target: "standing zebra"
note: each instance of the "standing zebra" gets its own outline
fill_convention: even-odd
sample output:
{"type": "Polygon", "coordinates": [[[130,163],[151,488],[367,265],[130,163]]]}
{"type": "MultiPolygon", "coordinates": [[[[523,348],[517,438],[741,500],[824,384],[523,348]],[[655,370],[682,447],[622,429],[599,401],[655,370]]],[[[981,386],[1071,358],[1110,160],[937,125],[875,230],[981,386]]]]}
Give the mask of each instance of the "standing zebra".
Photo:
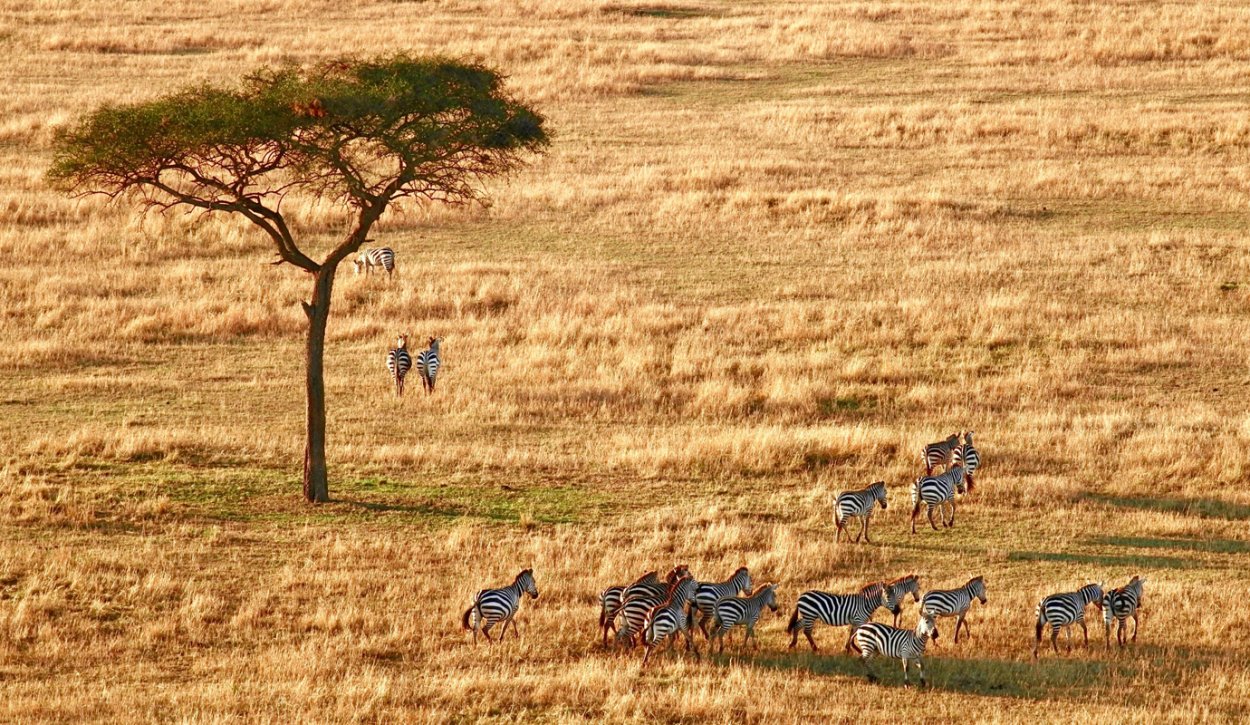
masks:
{"type": "Polygon", "coordinates": [[[915,660],[920,674],[920,686],[926,685],[923,663],[923,657],[927,642],[930,636],[936,641],[939,635],[934,619],[922,614],[915,632],[876,622],[868,622],[856,630],[854,637],[855,649],[860,652],[863,666],[869,682],[877,680],[868,667],[868,660],[873,656],[878,654],[888,657],[903,660],[904,686],[910,686],[909,677],[909,662],[915,660]]]}
{"type": "Polygon", "coordinates": [[[1132,616],[1134,625],[1131,641],[1135,642],[1139,623],[1138,612],[1142,602],[1144,580],[1135,575],[1126,586],[1108,591],[1103,598],[1102,606],[1105,626],[1105,640],[1108,647],[1111,628],[1113,620],[1118,621],[1117,642],[1122,648],[1125,643],[1126,620],[1132,616]]]}
{"type": "Polygon", "coordinates": [[[877,608],[886,607],[892,611],[898,604],[889,599],[889,589],[877,581],[864,586],[856,594],[842,595],[813,590],[805,592],[798,599],[795,610],[786,629],[792,635],[791,650],[797,645],[798,632],[802,631],[815,652],[818,648],[812,636],[812,628],[817,621],[833,626],[851,626],[845,650],[850,651],[852,638],[857,628],[869,620],[877,608]]]}
{"type": "Polygon", "coordinates": [[[947,438],[938,442],[928,444],[923,448],[922,460],[926,468],[926,475],[932,475],[933,468],[939,464],[947,467],[951,465],[955,450],[959,444],[959,436],[956,432],[947,438]]]}
{"type": "Polygon", "coordinates": [[[1038,605],[1036,611],[1036,640],[1032,655],[1037,658],[1043,631],[1046,624],[1051,624],[1051,641],[1053,650],[1058,654],[1057,639],[1060,628],[1066,627],[1068,631],[1068,652],[1072,649],[1072,624],[1080,624],[1084,633],[1086,646],[1088,646],[1088,632],[1084,619],[1086,606],[1091,603],[1101,608],[1104,593],[1102,585],[1089,583],[1076,592],[1054,594],[1046,597],[1038,605]]]}
{"type": "Polygon", "coordinates": [[[354,271],[357,275],[363,271],[367,276],[376,268],[386,270],[388,277],[392,276],[395,268],[395,253],[390,247],[383,247],[361,251],[353,261],[354,271]]]}
{"type": "Polygon", "coordinates": [[[422,379],[424,389],[429,393],[433,393],[438,372],[441,362],[439,347],[443,339],[442,337],[429,337],[429,348],[418,355],[417,362],[417,370],[422,379]]]}
{"type": "Polygon", "coordinates": [[[499,638],[502,642],[510,622],[515,636],[520,636],[514,617],[519,609],[522,595],[527,594],[533,599],[537,599],[539,595],[533,576],[532,569],[525,569],[518,574],[511,586],[495,589],[481,590],[476,594],[473,605],[465,611],[462,617],[462,627],[467,630],[472,628],[475,645],[479,628],[489,641],[493,641],[489,633],[491,627],[500,621],[504,623],[499,638]],[[474,619],[470,625],[470,616],[474,619]]]}
{"type": "Polygon", "coordinates": [[[839,541],[841,533],[845,530],[848,519],[857,518],[861,519],[861,531],[856,534],[853,542],[858,543],[861,533],[867,543],[871,543],[868,532],[868,528],[875,504],[879,504],[883,511],[887,509],[885,482],[878,481],[860,490],[842,492],[837,496],[834,511],[834,518],[836,527],[835,544],[839,541]]]}
{"type": "Polygon", "coordinates": [[[961,625],[969,637],[970,629],[967,624],[966,617],[974,597],[980,600],[983,607],[986,603],[987,599],[983,577],[978,576],[971,579],[962,587],[950,590],[934,590],[926,593],[921,601],[921,611],[923,615],[935,618],[957,616],[954,642],[958,644],[961,625]]]}
{"type": "Polygon", "coordinates": [[[617,630],[615,619],[623,602],[625,592],[632,587],[636,587],[640,590],[645,587],[654,587],[659,590],[663,590],[664,584],[660,582],[656,570],[644,574],[641,578],[630,584],[609,587],[601,592],[600,597],[601,610],[599,620],[599,625],[602,630],[604,647],[606,646],[609,629],[616,633],[617,630]]]}
{"type": "MultiPolygon", "coordinates": [[[[775,613],[778,609],[775,592],[776,584],[767,584],[745,598],[729,597],[720,599],[715,605],[712,633],[709,637],[709,642],[716,638],[720,639],[720,652],[723,653],[725,636],[734,626],[741,625],[746,626],[746,633],[743,644],[754,638],[754,629],[763,608],[767,606],[775,613]]],[[[755,646],[758,650],[758,640],[755,646]]],[[[709,644],[709,651],[713,645],[709,644]]]]}
{"type": "Polygon", "coordinates": [[[397,397],[401,397],[404,389],[404,381],[407,374],[412,365],[412,359],[407,349],[408,336],[402,333],[398,335],[396,347],[388,352],[386,361],[387,367],[395,383],[397,397]]]}
{"type": "Polygon", "coordinates": [[[974,431],[971,430],[964,432],[964,444],[955,448],[953,454],[953,464],[961,465],[966,469],[967,485],[967,492],[971,493],[974,486],[974,481],[973,477],[980,464],[980,458],[979,453],[974,446],[972,438],[974,431]]]}
{"type": "Polygon", "coordinates": [[[707,626],[714,615],[716,602],[722,598],[736,596],[739,592],[746,593],[752,589],[752,581],[746,566],[738,568],[725,582],[711,582],[698,584],[695,596],[695,603],[700,615],[698,626],[707,639],[711,639],[707,626]]]}
{"type": "Polygon", "coordinates": [[[689,622],[689,607],[692,603],[697,583],[691,576],[687,575],[670,585],[662,603],[652,608],[646,615],[642,630],[645,651],[643,665],[645,666],[654,648],[668,639],[670,650],[679,632],[684,635],[688,651],[693,644],[696,658],[700,655],[690,633],[689,622]]]}
{"type": "Polygon", "coordinates": [[[891,610],[894,617],[894,626],[898,626],[899,621],[902,611],[902,605],[906,595],[911,594],[914,602],[920,602],[918,575],[910,574],[894,580],[885,585],[888,590],[887,595],[887,601],[895,602],[891,610]]]}
{"type": "Polygon", "coordinates": [[[616,628],[615,638],[618,643],[625,643],[630,647],[634,646],[638,634],[642,632],[646,617],[653,607],[661,603],[667,594],[669,587],[681,579],[689,576],[689,569],[684,565],[680,565],[669,571],[664,583],[652,581],[655,573],[651,572],[629,586],[622,592],[621,603],[612,622],[612,626],[616,628]],[[619,625],[615,624],[617,619],[623,622],[619,625]]]}
{"type": "Polygon", "coordinates": [[[922,476],[916,479],[911,488],[911,497],[913,504],[913,510],[911,516],[911,532],[915,534],[915,520],[919,514],[922,502],[927,506],[927,517],[933,529],[938,530],[933,517],[935,508],[943,512],[943,527],[953,526],[955,514],[954,492],[962,484],[964,469],[960,466],[954,466],[938,476],[922,476]],[[946,518],[943,511],[946,505],[950,505],[950,517],[946,518]]]}

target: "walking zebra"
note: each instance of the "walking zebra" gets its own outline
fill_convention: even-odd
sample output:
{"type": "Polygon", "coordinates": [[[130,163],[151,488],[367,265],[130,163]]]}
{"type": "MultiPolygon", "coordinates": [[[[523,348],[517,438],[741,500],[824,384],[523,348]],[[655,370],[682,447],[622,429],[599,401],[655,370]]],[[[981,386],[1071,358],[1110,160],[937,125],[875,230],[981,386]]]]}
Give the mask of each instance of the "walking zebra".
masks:
{"type": "Polygon", "coordinates": [[[906,595],[911,594],[914,602],[920,602],[918,577],[913,573],[894,580],[886,584],[887,591],[887,600],[895,603],[891,610],[894,617],[894,626],[898,626],[899,621],[902,611],[902,605],[906,595]]]}
{"type": "Polygon", "coordinates": [[[746,566],[738,568],[725,582],[711,582],[698,584],[695,596],[695,604],[700,614],[698,625],[705,637],[711,639],[707,626],[714,615],[716,602],[722,598],[736,596],[739,592],[746,593],[752,589],[752,581],[746,566]]]}
{"type": "Polygon", "coordinates": [[[390,247],[383,247],[361,251],[353,261],[354,270],[355,274],[359,274],[363,271],[367,276],[376,268],[385,270],[389,276],[393,275],[395,267],[395,253],[390,247]]]}
{"type": "Polygon", "coordinates": [[[399,333],[395,349],[388,351],[386,362],[387,367],[395,383],[397,397],[402,396],[404,388],[404,381],[407,374],[412,365],[412,359],[407,349],[408,335],[399,333]]]}
{"type": "Polygon", "coordinates": [[[1103,598],[1102,605],[1105,627],[1105,640],[1108,647],[1111,628],[1113,620],[1118,621],[1117,642],[1122,648],[1125,643],[1126,620],[1130,617],[1134,620],[1134,625],[1131,641],[1135,642],[1139,623],[1138,612],[1142,602],[1144,580],[1135,575],[1126,586],[1108,591],[1103,598]]]}
{"type": "Polygon", "coordinates": [[[966,617],[974,597],[980,600],[983,607],[986,603],[987,599],[983,577],[978,576],[971,579],[962,587],[950,590],[934,590],[926,593],[921,600],[921,611],[923,615],[935,618],[957,616],[954,642],[958,644],[961,625],[965,630],[970,637],[970,629],[966,621],[966,617]]]}
{"type": "Polygon", "coordinates": [[[911,631],[876,622],[869,622],[857,629],[854,635],[854,647],[861,655],[861,661],[869,681],[877,680],[868,667],[868,659],[878,654],[888,657],[903,660],[904,686],[910,686],[909,675],[909,663],[915,661],[919,670],[921,687],[926,684],[923,663],[923,658],[927,642],[930,637],[936,641],[939,635],[934,619],[922,614],[915,631],[911,631]]]}
{"type": "Polygon", "coordinates": [[[663,602],[652,608],[646,615],[642,630],[645,649],[643,664],[645,666],[654,648],[668,639],[670,650],[679,632],[685,636],[687,651],[693,645],[696,658],[700,655],[690,633],[688,608],[692,604],[697,582],[688,575],[669,585],[663,602]]]}
{"type": "Polygon", "coordinates": [[[439,368],[441,363],[439,347],[443,339],[442,337],[429,337],[429,348],[418,355],[417,368],[422,380],[424,389],[429,393],[433,393],[439,368]]]}
{"type": "Polygon", "coordinates": [[[867,543],[871,543],[868,532],[868,528],[875,504],[879,503],[883,512],[887,507],[885,482],[878,481],[860,490],[842,492],[837,496],[834,511],[834,518],[836,527],[835,544],[839,541],[841,533],[845,530],[848,519],[857,518],[861,519],[861,531],[856,534],[854,542],[858,543],[861,533],[867,543]]]}
{"type": "Polygon", "coordinates": [[[679,565],[670,571],[663,582],[655,581],[655,572],[650,572],[624,589],[621,598],[621,604],[610,623],[616,630],[615,638],[617,642],[626,644],[630,647],[634,646],[638,634],[642,632],[646,617],[652,608],[662,602],[670,586],[681,579],[689,576],[689,569],[684,565],[679,565]],[[617,620],[622,621],[620,625],[615,624],[617,620]]]}
{"type": "Polygon", "coordinates": [[[924,447],[922,457],[923,462],[926,467],[926,475],[932,475],[933,468],[939,464],[948,467],[952,464],[954,451],[959,444],[959,436],[956,432],[941,441],[928,444],[924,447]]]}
{"type": "MultiPolygon", "coordinates": [[[[731,597],[721,598],[715,605],[712,634],[708,637],[710,643],[715,637],[720,639],[720,652],[723,653],[725,636],[734,626],[741,625],[746,626],[746,633],[743,644],[754,638],[754,629],[763,608],[767,606],[775,613],[778,609],[775,592],[776,584],[767,584],[745,598],[731,597]]],[[[713,645],[709,643],[709,651],[713,645]]],[[[758,640],[755,646],[758,650],[758,640]]]]}
{"type": "Polygon", "coordinates": [[[1062,626],[1068,629],[1068,652],[1072,649],[1072,624],[1080,624],[1084,633],[1086,646],[1088,646],[1088,633],[1084,618],[1086,606],[1091,603],[1101,608],[1104,593],[1102,585],[1090,583],[1086,585],[1076,592],[1054,594],[1046,597],[1038,605],[1036,611],[1036,641],[1032,656],[1037,657],[1043,631],[1046,624],[1051,624],[1051,639],[1052,647],[1057,654],[1057,637],[1062,626]]]}
{"type": "Polygon", "coordinates": [[[475,597],[473,605],[465,611],[462,617],[462,628],[473,631],[475,645],[477,641],[477,635],[479,628],[489,641],[493,641],[489,633],[491,627],[502,620],[504,624],[499,637],[500,642],[504,639],[508,625],[512,625],[514,636],[520,636],[514,617],[519,609],[522,595],[527,594],[533,599],[537,599],[539,595],[534,579],[532,569],[525,569],[518,574],[510,586],[496,589],[487,589],[479,591],[475,597]],[[470,625],[470,616],[474,619],[470,625]]]}
{"type": "Polygon", "coordinates": [[[845,650],[850,651],[852,638],[857,628],[869,620],[878,608],[885,607],[892,611],[898,604],[889,599],[889,589],[878,581],[864,586],[856,594],[842,595],[813,590],[805,592],[798,599],[795,610],[786,629],[792,635],[791,650],[797,645],[798,632],[802,631],[815,652],[818,648],[811,634],[814,624],[818,621],[833,626],[851,626],[845,650]]]}
{"type": "Polygon", "coordinates": [[[933,518],[935,507],[943,513],[943,527],[953,526],[955,514],[954,492],[962,484],[964,469],[960,466],[954,466],[938,476],[921,476],[912,484],[911,495],[913,506],[911,518],[911,532],[915,534],[915,522],[923,502],[927,507],[927,517],[933,529],[938,530],[933,518]],[[945,517],[944,507],[950,505],[950,518],[945,517]]]}
{"type": "Polygon", "coordinates": [[[974,446],[972,438],[974,431],[964,431],[964,444],[955,448],[953,454],[953,464],[962,466],[966,469],[967,487],[967,492],[972,492],[974,485],[973,477],[980,464],[980,458],[979,453],[974,446]]]}

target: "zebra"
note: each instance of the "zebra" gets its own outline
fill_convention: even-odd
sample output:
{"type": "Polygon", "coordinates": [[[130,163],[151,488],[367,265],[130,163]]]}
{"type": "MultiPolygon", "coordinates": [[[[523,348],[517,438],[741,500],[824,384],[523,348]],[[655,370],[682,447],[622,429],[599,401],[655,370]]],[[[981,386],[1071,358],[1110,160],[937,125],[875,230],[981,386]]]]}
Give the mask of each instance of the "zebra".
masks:
{"type": "Polygon", "coordinates": [[[417,369],[422,381],[424,389],[429,393],[433,393],[438,372],[441,362],[439,347],[443,339],[442,337],[430,337],[428,340],[429,348],[418,355],[417,360],[417,369]]]}
{"type": "Polygon", "coordinates": [[[868,665],[868,659],[878,654],[903,661],[904,687],[910,686],[909,675],[909,663],[915,661],[920,673],[920,686],[926,685],[923,663],[923,658],[929,637],[936,641],[940,636],[934,619],[923,613],[914,632],[877,622],[868,622],[857,629],[854,635],[854,647],[860,654],[865,674],[870,682],[876,680],[868,665]]]}
{"type": "Polygon", "coordinates": [[[792,635],[790,650],[796,646],[799,631],[803,632],[815,652],[819,650],[811,634],[815,622],[819,621],[832,626],[851,626],[845,650],[850,651],[852,637],[859,626],[870,620],[877,608],[885,607],[892,611],[897,607],[897,603],[889,599],[890,590],[878,581],[864,586],[855,594],[842,595],[813,590],[805,592],[798,599],[795,610],[787,626],[787,632],[792,635]]]}
{"type": "MultiPolygon", "coordinates": [[[[627,597],[644,593],[654,595],[662,594],[666,588],[666,584],[659,579],[656,571],[651,571],[629,584],[609,587],[600,593],[600,611],[599,625],[603,632],[603,643],[606,647],[609,629],[616,633],[617,627],[614,621],[624,601],[627,597]]],[[[674,581],[678,572],[688,572],[685,566],[679,566],[669,573],[670,581],[674,581]]]]}
{"type": "MultiPolygon", "coordinates": [[[[712,646],[710,643],[713,638],[720,638],[720,653],[724,650],[725,635],[735,626],[742,625],[746,627],[745,643],[754,638],[754,628],[762,611],[763,607],[767,606],[775,613],[778,609],[775,592],[776,584],[767,584],[744,598],[732,597],[725,597],[716,602],[713,623],[713,633],[709,637],[709,652],[712,646]]],[[[755,646],[758,650],[758,640],[755,646]]]]}
{"type": "Polygon", "coordinates": [[[932,475],[933,468],[937,465],[951,466],[954,451],[959,445],[959,433],[953,433],[947,438],[938,442],[928,444],[923,448],[922,460],[926,468],[926,475],[932,475]]]}
{"type": "Polygon", "coordinates": [[[1084,618],[1085,610],[1088,604],[1093,603],[1101,609],[1104,594],[1102,584],[1089,583],[1076,592],[1055,594],[1045,597],[1038,605],[1036,611],[1036,640],[1032,655],[1037,658],[1043,631],[1046,624],[1051,624],[1051,639],[1052,647],[1057,654],[1057,639],[1060,628],[1066,627],[1068,631],[1068,649],[1070,653],[1072,637],[1071,626],[1079,623],[1084,633],[1086,646],[1088,646],[1088,633],[1084,618]]]}
{"type": "Polygon", "coordinates": [[[902,605],[906,594],[911,594],[914,602],[920,602],[918,575],[910,574],[894,580],[884,585],[888,588],[887,599],[894,602],[891,612],[894,616],[894,626],[898,626],[902,611],[902,605]]]}
{"type": "Polygon", "coordinates": [[[677,565],[667,575],[664,582],[660,582],[655,579],[655,572],[650,572],[623,590],[621,597],[621,604],[609,624],[616,630],[615,638],[618,643],[627,643],[629,647],[634,646],[637,635],[642,632],[646,617],[652,608],[663,601],[669,586],[690,575],[686,565],[677,565]],[[617,619],[623,620],[623,624],[619,626],[615,623],[617,619]]]}
{"type": "Polygon", "coordinates": [[[964,433],[964,444],[955,448],[953,454],[953,464],[962,466],[966,469],[967,485],[967,492],[971,493],[974,486],[974,474],[980,464],[980,456],[973,443],[972,437],[975,431],[969,430],[964,433]]]}
{"type": "Polygon", "coordinates": [[[684,634],[688,651],[693,644],[696,658],[700,655],[690,633],[688,608],[692,604],[697,582],[687,574],[668,586],[663,602],[650,609],[645,618],[642,629],[642,637],[645,650],[643,665],[645,667],[650,655],[655,647],[669,639],[669,650],[675,641],[678,633],[684,634]]]}
{"type": "Polygon", "coordinates": [[[834,509],[834,518],[836,527],[835,544],[839,541],[841,533],[845,530],[848,519],[857,518],[861,519],[861,531],[856,534],[854,542],[858,543],[861,533],[867,543],[871,543],[868,532],[868,528],[875,504],[879,503],[883,511],[887,509],[885,481],[878,481],[861,490],[842,492],[837,496],[834,509]]]}
{"type": "Polygon", "coordinates": [[[389,277],[393,275],[395,267],[395,253],[390,247],[382,247],[361,251],[353,261],[354,271],[358,276],[362,271],[368,276],[374,268],[384,269],[389,277]]]}
{"type": "Polygon", "coordinates": [[[1106,592],[1102,600],[1102,605],[1105,627],[1105,641],[1108,648],[1111,628],[1113,620],[1118,622],[1117,641],[1122,648],[1125,643],[1126,620],[1130,617],[1134,620],[1134,625],[1131,641],[1135,642],[1139,623],[1138,613],[1142,602],[1144,580],[1135,575],[1126,586],[1106,592]]]}
{"type": "Polygon", "coordinates": [[[404,381],[407,374],[412,365],[412,358],[407,349],[408,335],[400,333],[397,339],[396,348],[388,352],[386,361],[387,367],[395,383],[397,397],[401,397],[404,389],[404,381]]]}
{"type": "Polygon", "coordinates": [[[514,617],[519,609],[522,594],[527,594],[533,599],[537,599],[539,595],[533,576],[533,570],[527,568],[519,573],[510,586],[496,589],[487,589],[479,591],[474,598],[474,602],[462,615],[462,627],[466,630],[472,629],[474,636],[474,643],[477,644],[477,635],[479,628],[489,641],[493,641],[489,633],[491,627],[498,622],[503,621],[504,625],[499,637],[499,642],[504,639],[510,622],[515,636],[520,637],[514,617]],[[474,619],[470,625],[470,616],[474,619]]]}
{"type": "Polygon", "coordinates": [[[983,607],[987,601],[983,576],[978,576],[971,579],[962,587],[950,590],[935,590],[927,592],[921,600],[921,614],[935,618],[957,616],[954,642],[958,643],[960,628],[964,628],[966,636],[970,636],[970,629],[966,621],[966,617],[974,597],[980,600],[983,607]]]}
{"type": "Polygon", "coordinates": [[[711,582],[698,584],[695,596],[695,604],[701,616],[698,625],[705,637],[711,639],[707,626],[714,615],[716,602],[723,597],[730,597],[750,591],[752,587],[752,582],[747,566],[739,567],[725,582],[711,582]]]}
{"type": "Polygon", "coordinates": [[[915,534],[915,523],[922,504],[927,505],[927,517],[933,529],[938,530],[933,518],[935,507],[943,514],[943,527],[953,526],[955,515],[954,493],[961,484],[964,470],[961,466],[953,466],[946,472],[937,476],[922,476],[917,478],[911,489],[911,497],[913,504],[911,519],[911,532],[915,534]],[[945,508],[948,504],[950,508],[950,518],[945,517],[945,508]]]}

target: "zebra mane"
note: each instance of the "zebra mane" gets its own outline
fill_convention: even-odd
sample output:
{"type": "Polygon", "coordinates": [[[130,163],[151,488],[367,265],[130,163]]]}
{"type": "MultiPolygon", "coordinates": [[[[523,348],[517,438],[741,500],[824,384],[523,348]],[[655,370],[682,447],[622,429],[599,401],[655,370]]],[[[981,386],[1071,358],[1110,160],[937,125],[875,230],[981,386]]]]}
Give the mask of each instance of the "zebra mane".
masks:
{"type": "Polygon", "coordinates": [[[647,583],[658,583],[657,571],[653,570],[648,572],[627,586],[626,588],[647,583]]]}
{"type": "Polygon", "coordinates": [[[672,600],[683,582],[692,578],[688,575],[679,578],[675,581],[669,584],[667,589],[664,594],[664,600],[650,609],[648,616],[671,604],[672,600]]]}
{"type": "Polygon", "coordinates": [[[897,578],[889,583],[890,586],[892,586],[908,582],[917,579],[917,575],[913,573],[897,578]]]}

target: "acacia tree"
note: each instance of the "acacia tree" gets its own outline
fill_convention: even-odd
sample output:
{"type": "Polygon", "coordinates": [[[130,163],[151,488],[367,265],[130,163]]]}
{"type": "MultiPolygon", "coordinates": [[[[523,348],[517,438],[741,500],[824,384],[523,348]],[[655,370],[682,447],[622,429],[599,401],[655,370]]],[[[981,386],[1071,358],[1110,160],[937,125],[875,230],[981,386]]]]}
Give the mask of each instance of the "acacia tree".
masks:
{"type": "Polygon", "coordinates": [[[484,180],[517,169],[528,153],[541,151],[548,143],[543,116],[505,93],[500,75],[484,66],[441,59],[401,55],[369,60],[344,58],[309,67],[288,66],[263,70],[246,77],[238,90],[198,86],[145,103],[104,106],[57,135],[49,179],[72,193],[134,199],[146,209],[164,210],[181,206],[240,215],[264,232],[277,250],[277,264],[288,263],[312,275],[311,299],[301,303],[308,319],[306,354],[307,433],[303,476],[304,496],[313,502],[329,500],[325,449],[324,342],[336,270],[340,262],[359,250],[376,222],[392,204],[407,197],[459,205],[480,199],[484,180]],[[350,231],[318,263],[300,243],[281,211],[282,200],[295,193],[341,201],[351,219],[350,231]]]}

